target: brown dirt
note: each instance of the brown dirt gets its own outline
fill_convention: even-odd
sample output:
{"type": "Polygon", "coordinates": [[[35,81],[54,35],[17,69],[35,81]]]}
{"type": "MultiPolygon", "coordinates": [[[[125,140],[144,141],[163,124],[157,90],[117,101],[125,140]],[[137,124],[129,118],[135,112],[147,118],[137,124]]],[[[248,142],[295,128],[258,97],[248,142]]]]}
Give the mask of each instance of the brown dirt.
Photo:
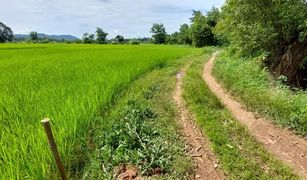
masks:
{"type": "Polygon", "coordinates": [[[187,149],[192,158],[194,162],[195,168],[194,176],[191,178],[198,179],[215,179],[213,180],[223,179],[224,176],[222,172],[218,167],[218,161],[210,149],[209,140],[204,136],[196,125],[193,119],[190,115],[186,107],[182,97],[182,78],[185,74],[185,72],[188,67],[187,65],[181,72],[177,74],[177,79],[175,92],[173,97],[178,107],[179,111],[179,123],[182,128],[182,132],[185,138],[187,145],[187,149]]]}
{"type": "Polygon", "coordinates": [[[272,154],[279,159],[294,169],[294,171],[301,175],[304,179],[307,178],[307,141],[300,137],[285,129],[276,126],[266,119],[262,118],[258,118],[254,113],[247,110],[227,92],[223,88],[215,79],[212,74],[212,70],[217,53],[214,53],[212,58],[209,61],[204,67],[203,72],[203,78],[206,83],[210,89],[231,112],[234,117],[242,124],[245,125],[250,132],[258,141],[262,143],[265,148],[272,154]]]}
{"type": "Polygon", "coordinates": [[[131,180],[135,179],[138,175],[138,169],[135,167],[131,166],[121,165],[120,167],[119,165],[117,172],[118,170],[117,174],[118,174],[116,179],[121,180],[131,180]]]}

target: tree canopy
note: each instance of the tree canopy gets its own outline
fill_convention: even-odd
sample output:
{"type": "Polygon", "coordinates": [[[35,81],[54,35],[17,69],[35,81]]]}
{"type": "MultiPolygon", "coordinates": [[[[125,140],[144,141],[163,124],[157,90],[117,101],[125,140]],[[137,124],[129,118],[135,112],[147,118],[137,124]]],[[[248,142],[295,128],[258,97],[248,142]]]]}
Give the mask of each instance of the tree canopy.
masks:
{"type": "Polygon", "coordinates": [[[0,22],[0,43],[9,42],[13,40],[13,32],[10,27],[6,26],[4,23],[0,22]]]}
{"type": "Polygon", "coordinates": [[[30,36],[30,40],[33,41],[37,41],[38,39],[38,33],[35,31],[31,31],[29,35],[30,36]]]}
{"type": "Polygon", "coordinates": [[[213,30],[215,27],[217,23],[220,13],[218,9],[213,7],[207,14],[208,15],[203,15],[202,12],[198,11],[193,11],[193,15],[191,19],[192,22],[190,30],[191,34],[192,44],[197,47],[200,47],[208,45],[218,45],[218,41],[217,37],[213,34],[213,30]]]}
{"type": "Polygon", "coordinates": [[[188,24],[184,24],[182,25],[181,25],[179,30],[178,37],[178,43],[181,44],[187,44],[191,45],[192,43],[190,28],[188,24]]]}
{"type": "Polygon", "coordinates": [[[117,35],[114,40],[116,41],[114,42],[121,44],[122,42],[123,44],[125,40],[123,36],[121,35],[117,35]]]}
{"type": "Polygon", "coordinates": [[[84,33],[82,39],[83,43],[87,44],[91,44],[95,42],[95,35],[94,34],[84,33]]]}
{"type": "Polygon", "coordinates": [[[163,24],[160,24],[154,23],[151,29],[151,33],[153,34],[152,36],[154,40],[154,43],[157,44],[164,44],[166,41],[167,35],[166,30],[163,24]]]}
{"type": "Polygon", "coordinates": [[[227,0],[225,5],[222,10],[222,16],[216,28],[215,32],[225,37],[237,48],[241,55],[246,56],[254,56],[260,53],[265,54],[264,62],[276,76],[285,75],[291,84],[298,86],[302,83],[303,79],[307,78],[307,73],[305,69],[307,66],[306,58],[307,52],[307,4],[305,0],[255,0],[251,1],[239,0],[227,0]]]}
{"type": "Polygon", "coordinates": [[[96,40],[98,44],[105,44],[106,42],[106,38],[108,34],[109,33],[104,32],[102,28],[97,27],[96,30],[96,40]]]}

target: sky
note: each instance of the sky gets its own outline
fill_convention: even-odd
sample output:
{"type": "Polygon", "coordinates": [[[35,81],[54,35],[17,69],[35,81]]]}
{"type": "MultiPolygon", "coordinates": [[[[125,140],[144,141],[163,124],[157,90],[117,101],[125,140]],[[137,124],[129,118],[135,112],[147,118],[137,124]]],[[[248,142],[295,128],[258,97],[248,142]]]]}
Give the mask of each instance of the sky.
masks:
{"type": "Polygon", "coordinates": [[[225,0],[1,0],[0,15],[0,21],[9,26],[15,34],[27,34],[31,31],[35,31],[48,34],[69,34],[81,38],[83,33],[87,32],[91,34],[95,32],[96,27],[100,27],[109,33],[108,39],[120,34],[127,38],[147,37],[151,36],[150,29],[153,23],[163,23],[168,33],[173,33],[179,29],[180,24],[186,23],[190,23],[189,19],[192,14],[192,10],[200,10],[204,12],[208,11],[214,6],[220,8],[223,4],[225,0]]]}

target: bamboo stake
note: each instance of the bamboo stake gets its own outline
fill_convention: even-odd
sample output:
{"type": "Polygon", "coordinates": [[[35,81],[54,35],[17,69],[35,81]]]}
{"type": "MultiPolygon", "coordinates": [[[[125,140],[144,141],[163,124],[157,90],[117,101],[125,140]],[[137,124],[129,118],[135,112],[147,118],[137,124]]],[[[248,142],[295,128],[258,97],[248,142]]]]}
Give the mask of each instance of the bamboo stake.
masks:
{"type": "Polygon", "coordinates": [[[57,147],[57,146],[54,139],[52,131],[50,124],[50,119],[44,118],[46,119],[41,120],[41,122],[45,130],[48,140],[49,144],[55,160],[56,164],[61,176],[62,180],[67,180],[65,173],[64,167],[61,160],[57,147]]]}

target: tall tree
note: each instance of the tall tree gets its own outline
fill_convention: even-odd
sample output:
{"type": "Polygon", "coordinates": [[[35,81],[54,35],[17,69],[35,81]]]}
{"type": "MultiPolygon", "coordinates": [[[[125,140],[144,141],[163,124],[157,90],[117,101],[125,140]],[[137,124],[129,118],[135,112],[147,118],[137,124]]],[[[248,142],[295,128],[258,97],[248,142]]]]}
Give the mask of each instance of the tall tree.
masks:
{"type": "Polygon", "coordinates": [[[200,47],[208,45],[218,45],[218,38],[214,35],[213,30],[215,27],[218,21],[220,13],[218,9],[213,7],[207,14],[206,16],[204,15],[199,11],[193,11],[193,17],[191,18],[192,24],[190,29],[192,40],[193,45],[197,47],[200,47]]]}
{"type": "Polygon", "coordinates": [[[13,40],[13,32],[10,27],[7,26],[1,22],[0,23],[0,43],[8,42],[13,40]]]}
{"type": "Polygon", "coordinates": [[[89,34],[88,38],[89,38],[90,43],[93,44],[95,41],[95,35],[93,34],[89,34]]]}
{"type": "Polygon", "coordinates": [[[181,44],[190,44],[191,46],[192,42],[190,30],[190,28],[188,24],[184,24],[182,25],[181,25],[179,30],[178,37],[178,43],[181,44]]]}
{"type": "Polygon", "coordinates": [[[213,39],[212,30],[210,26],[210,25],[207,24],[207,18],[199,11],[194,11],[193,13],[193,17],[190,19],[192,20],[191,31],[192,42],[194,46],[199,47],[201,47],[207,45],[212,45],[214,40],[213,39]]]}
{"type": "Polygon", "coordinates": [[[38,39],[38,33],[35,31],[31,31],[29,35],[30,36],[30,40],[33,41],[37,41],[38,39]]]}
{"type": "Polygon", "coordinates": [[[97,27],[96,30],[96,39],[97,43],[101,44],[105,44],[106,42],[106,38],[108,34],[109,33],[104,32],[102,28],[97,27]]]}
{"type": "Polygon", "coordinates": [[[166,30],[163,24],[160,24],[154,23],[151,29],[151,33],[153,34],[152,36],[154,40],[154,43],[157,44],[162,44],[166,42],[167,35],[166,30]]]}
{"type": "Polygon", "coordinates": [[[84,33],[82,37],[82,40],[84,44],[88,44],[92,43],[90,38],[88,37],[90,36],[89,33],[84,33]]]}
{"type": "Polygon", "coordinates": [[[218,8],[214,7],[212,7],[210,11],[207,12],[207,21],[209,22],[207,22],[211,27],[215,27],[218,22],[218,21],[220,17],[220,12],[218,8]]]}

